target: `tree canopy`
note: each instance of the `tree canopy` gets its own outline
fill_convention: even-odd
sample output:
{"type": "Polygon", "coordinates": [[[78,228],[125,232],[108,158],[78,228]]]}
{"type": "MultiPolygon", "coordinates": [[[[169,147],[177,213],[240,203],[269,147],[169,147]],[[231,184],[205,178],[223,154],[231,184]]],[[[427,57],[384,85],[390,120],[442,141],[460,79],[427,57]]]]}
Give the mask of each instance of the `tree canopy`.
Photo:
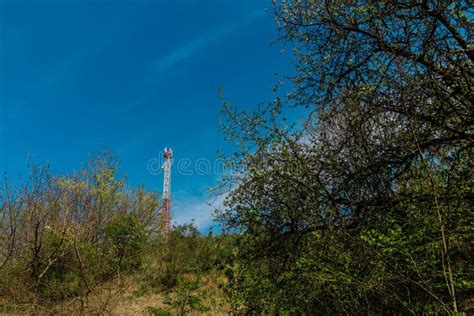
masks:
{"type": "Polygon", "coordinates": [[[467,311],[473,308],[473,271],[469,264],[472,260],[473,220],[473,93],[474,63],[472,14],[474,9],[471,1],[274,1],[275,14],[282,40],[293,49],[297,72],[290,78],[295,88],[286,100],[278,100],[253,113],[239,112],[226,102],[223,112],[227,119],[224,130],[241,148],[231,159],[238,171],[224,181],[232,189],[220,217],[229,229],[241,232],[242,247],[236,257],[229,292],[235,298],[235,308],[250,311],[342,313],[413,313],[467,311]],[[297,106],[307,107],[309,114],[301,125],[289,129],[281,115],[297,106]]]}

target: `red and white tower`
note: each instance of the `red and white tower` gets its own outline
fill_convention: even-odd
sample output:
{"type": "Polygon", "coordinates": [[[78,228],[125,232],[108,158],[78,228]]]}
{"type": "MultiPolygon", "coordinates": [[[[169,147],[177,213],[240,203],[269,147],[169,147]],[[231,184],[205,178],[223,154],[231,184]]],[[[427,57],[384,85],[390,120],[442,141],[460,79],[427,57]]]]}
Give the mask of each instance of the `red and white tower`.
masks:
{"type": "Polygon", "coordinates": [[[170,230],[171,216],[171,193],[170,189],[171,181],[171,172],[172,156],[172,152],[171,148],[164,148],[164,162],[162,166],[163,174],[164,174],[163,193],[162,209],[163,211],[162,215],[163,225],[163,231],[164,235],[168,235],[170,230]]]}

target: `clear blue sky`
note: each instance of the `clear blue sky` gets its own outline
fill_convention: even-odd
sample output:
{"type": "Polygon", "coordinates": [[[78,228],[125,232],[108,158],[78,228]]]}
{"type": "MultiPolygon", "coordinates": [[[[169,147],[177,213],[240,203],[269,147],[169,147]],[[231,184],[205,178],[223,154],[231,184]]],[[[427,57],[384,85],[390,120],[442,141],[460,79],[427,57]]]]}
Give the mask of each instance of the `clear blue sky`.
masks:
{"type": "MultiPolygon", "coordinates": [[[[278,79],[274,73],[290,73],[290,54],[280,54],[280,46],[271,46],[270,41],[278,37],[272,14],[269,0],[214,0],[210,1],[188,0],[70,0],[2,0],[0,4],[0,172],[13,179],[26,172],[27,162],[49,163],[54,173],[70,173],[79,168],[90,155],[106,145],[120,157],[122,169],[131,185],[143,184],[149,190],[162,191],[162,175],[150,174],[147,163],[159,154],[165,146],[173,147],[176,159],[186,158],[195,163],[199,158],[216,159],[216,150],[229,148],[218,131],[220,102],[217,87],[222,86],[227,101],[248,109],[260,102],[270,101],[276,97],[270,90],[278,79]]],[[[194,219],[203,231],[210,223],[211,208],[207,206],[208,197],[207,188],[216,184],[219,175],[183,175],[172,170],[173,218],[180,223],[194,219]]]]}

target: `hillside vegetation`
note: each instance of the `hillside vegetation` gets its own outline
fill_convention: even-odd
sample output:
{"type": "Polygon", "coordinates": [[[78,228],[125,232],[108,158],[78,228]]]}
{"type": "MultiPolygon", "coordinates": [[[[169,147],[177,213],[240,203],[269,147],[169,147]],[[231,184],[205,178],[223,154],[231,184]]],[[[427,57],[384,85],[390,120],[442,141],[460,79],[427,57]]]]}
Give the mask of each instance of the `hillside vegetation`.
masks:
{"type": "Polygon", "coordinates": [[[274,11],[282,42],[294,53],[296,70],[284,83],[293,82],[293,89],[288,95],[252,112],[243,112],[226,102],[223,112],[226,137],[240,148],[229,158],[229,164],[239,171],[228,177],[220,189],[231,192],[220,217],[229,229],[239,233],[239,250],[226,289],[236,309],[247,312],[279,314],[361,315],[400,314],[439,314],[474,313],[474,162],[473,157],[474,133],[474,30],[472,1],[356,1],[274,0],[274,11]],[[305,110],[307,114],[297,125],[290,125],[291,118],[305,110]]]}
{"type": "Polygon", "coordinates": [[[156,313],[182,313],[223,308],[222,296],[218,287],[221,275],[216,268],[223,262],[221,251],[226,236],[202,236],[192,224],[175,227],[169,236],[162,236],[159,219],[158,196],[141,188],[129,189],[117,175],[117,162],[113,155],[107,152],[89,161],[89,165],[76,174],[69,176],[52,176],[46,168],[32,168],[30,177],[22,187],[4,184],[0,202],[0,311],[7,313],[32,313],[39,314],[62,313],[111,313],[115,314],[156,313]]]}
{"type": "Polygon", "coordinates": [[[234,172],[225,174],[215,193],[226,194],[224,206],[215,213],[223,228],[222,234],[203,236],[191,225],[175,227],[169,237],[161,234],[158,196],[141,188],[127,188],[111,155],[101,155],[81,171],[69,176],[51,176],[46,169],[34,169],[24,185],[4,184],[0,200],[0,305],[5,313],[75,313],[222,314],[231,313],[301,315],[410,315],[427,314],[466,315],[474,313],[474,48],[473,1],[360,1],[274,0],[274,12],[282,42],[294,53],[296,72],[282,81],[293,85],[290,94],[246,113],[224,100],[221,126],[227,140],[235,145],[235,153],[222,157],[234,172]],[[306,113],[296,125],[289,122],[301,113],[306,113]]]}

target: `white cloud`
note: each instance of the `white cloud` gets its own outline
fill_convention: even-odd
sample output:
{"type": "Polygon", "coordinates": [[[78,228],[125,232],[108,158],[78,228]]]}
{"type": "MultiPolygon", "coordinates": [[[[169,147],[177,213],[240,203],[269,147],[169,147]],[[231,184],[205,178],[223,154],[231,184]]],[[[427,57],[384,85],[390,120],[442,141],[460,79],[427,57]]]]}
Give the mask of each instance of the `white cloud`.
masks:
{"type": "Polygon", "coordinates": [[[194,38],[187,43],[175,49],[168,54],[157,59],[153,63],[154,70],[161,71],[172,66],[181,61],[189,58],[210,44],[217,41],[234,32],[248,25],[263,15],[263,11],[256,11],[245,16],[241,19],[228,24],[222,25],[206,33],[200,35],[194,38]]]}
{"type": "Polygon", "coordinates": [[[221,207],[227,195],[220,195],[213,198],[200,198],[189,196],[181,197],[177,199],[173,199],[172,206],[172,222],[178,224],[191,223],[194,219],[194,223],[199,230],[205,230],[213,225],[213,214],[215,209],[221,207]]]}

